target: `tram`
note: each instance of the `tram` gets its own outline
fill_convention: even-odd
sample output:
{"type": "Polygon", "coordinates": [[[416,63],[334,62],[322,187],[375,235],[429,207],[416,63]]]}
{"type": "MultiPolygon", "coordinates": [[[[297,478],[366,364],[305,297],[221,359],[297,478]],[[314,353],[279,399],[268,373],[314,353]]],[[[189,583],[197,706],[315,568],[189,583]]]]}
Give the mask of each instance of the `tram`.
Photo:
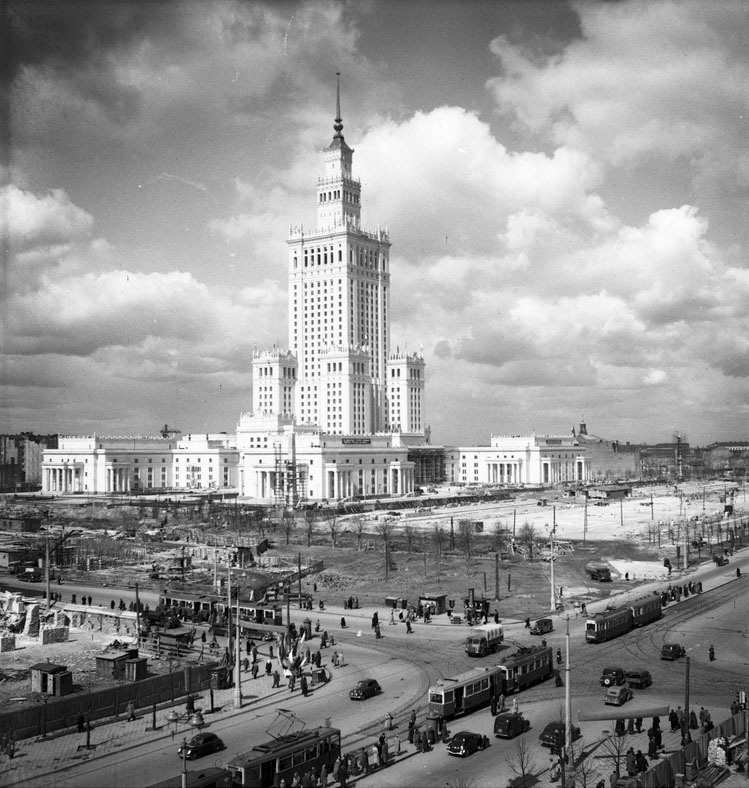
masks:
{"type": "Polygon", "coordinates": [[[603,642],[627,633],[635,627],[644,626],[662,617],[662,601],[660,595],[650,595],[632,601],[629,605],[616,608],[610,608],[587,619],[586,624],[585,636],[587,642],[603,642]]]}
{"type": "Polygon", "coordinates": [[[504,664],[499,666],[502,676],[502,694],[510,694],[519,692],[535,684],[550,678],[554,673],[552,648],[548,646],[520,647],[516,653],[510,654],[504,664]]]}
{"type": "Polygon", "coordinates": [[[269,788],[280,785],[283,780],[289,786],[296,771],[300,776],[310,771],[317,777],[324,763],[329,774],[341,751],[341,733],[339,729],[330,727],[319,727],[314,729],[305,729],[284,734],[267,742],[257,745],[250,751],[232,759],[227,766],[232,778],[232,786],[239,788],[269,788]]]}
{"type": "Polygon", "coordinates": [[[490,703],[492,696],[499,695],[502,691],[503,677],[502,669],[498,666],[474,668],[453,678],[446,678],[439,681],[429,689],[428,700],[428,711],[446,719],[462,714],[467,713],[490,703]]]}

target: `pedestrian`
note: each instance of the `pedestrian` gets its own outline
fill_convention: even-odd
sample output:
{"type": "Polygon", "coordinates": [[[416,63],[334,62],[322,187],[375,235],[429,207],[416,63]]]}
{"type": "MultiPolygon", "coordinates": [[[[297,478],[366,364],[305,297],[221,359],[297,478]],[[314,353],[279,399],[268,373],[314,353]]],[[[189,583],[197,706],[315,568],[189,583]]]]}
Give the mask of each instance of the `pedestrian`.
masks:
{"type": "Polygon", "coordinates": [[[410,619],[406,619],[406,625],[407,633],[410,634],[413,632],[410,619]]]}
{"type": "Polygon", "coordinates": [[[308,684],[306,676],[302,675],[300,679],[300,686],[301,692],[303,697],[307,697],[308,693],[308,684]]]}
{"type": "Polygon", "coordinates": [[[77,716],[77,731],[80,733],[85,732],[85,717],[82,713],[77,716]]]}
{"type": "Polygon", "coordinates": [[[289,675],[288,684],[289,688],[291,692],[293,692],[295,688],[295,676],[293,672],[289,675]]]}
{"type": "Polygon", "coordinates": [[[201,641],[204,645],[205,644],[207,639],[205,630],[203,630],[201,636],[201,641]]]}
{"type": "Polygon", "coordinates": [[[715,660],[715,650],[713,645],[711,644],[708,649],[709,661],[711,662],[715,660]]]}
{"type": "Polygon", "coordinates": [[[342,760],[340,764],[339,770],[339,774],[338,778],[341,788],[346,788],[347,784],[347,780],[349,772],[346,760],[342,760]]]}
{"type": "Polygon", "coordinates": [[[617,719],[615,725],[615,734],[620,737],[625,734],[625,726],[624,719],[617,719]]]}
{"type": "Polygon", "coordinates": [[[529,629],[531,626],[530,621],[530,617],[526,617],[525,622],[525,628],[529,629]]]}
{"type": "Polygon", "coordinates": [[[135,710],[135,705],[133,701],[130,701],[127,705],[126,710],[127,716],[128,721],[133,721],[136,719],[135,710]]]}
{"type": "Polygon", "coordinates": [[[339,667],[343,667],[344,665],[344,657],[343,652],[339,652],[338,657],[339,667]]]}
{"type": "Polygon", "coordinates": [[[414,742],[417,752],[422,752],[422,735],[420,730],[417,725],[414,731],[414,742]]]}
{"type": "Polygon", "coordinates": [[[669,719],[671,731],[675,731],[679,730],[679,723],[678,716],[675,710],[673,708],[669,713],[669,719]]]}
{"type": "Polygon", "coordinates": [[[241,663],[242,669],[246,673],[249,669],[250,663],[246,656],[245,658],[243,658],[241,663]]]}
{"type": "Polygon", "coordinates": [[[389,746],[386,738],[383,735],[382,740],[382,744],[380,754],[380,760],[382,765],[387,765],[389,758],[389,746]]]}
{"type": "Polygon", "coordinates": [[[271,659],[271,661],[274,657],[274,652],[273,645],[269,645],[269,659],[271,659]]]}
{"type": "Polygon", "coordinates": [[[639,717],[635,718],[635,728],[637,733],[640,733],[642,729],[643,719],[642,717],[639,717]]]}
{"type": "Polygon", "coordinates": [[[280,674],[278,670],[276,669],[273,673],[273,681],[272,688],[279,688],[280,686],[280,674]]]}
{"type": "Polygon", "coordinates": [[[339,661],[338,652],[334,650],[333,659],[333,664],[335,668],[339,668],[339,661]]]}
{"type": "Polygon", "coordinates": [[[555,682],[555,686],[558,687],[562,687],[564,686],[559,669],[554,671],[555,682]]]}
{"type": "Polygon", "coordinates": [[[647,771],[649,766],[648,762],[641,750],[637,750],[636,756],[637,772],[639,773],[643,773],[647,771]]]}
{"type": "Polygon", "coordinates": [[[379,612],[375,611],[372,616],[371,623],[371,627],[372,629],[376,629],[378,625],[379,621],[378,617],[378,613],[379,612]]]}
{"type": "Polygon", "coordinates": [[[628,776],[632,777],[637,774],[637,766],[636,755],[634,750],[631,746],[627,751],[626,756],[626,767],[628,776]]]}
{"type": "Polygon", "coordinates": [[[361,751],[360,759],[360,763],[362,776],[368,775],[369,769],[369,760],[366,748],[361,751]]]}
{"type": "Polygon", "coordinates": [[[587,615],[587,610],[586,605],[587,604],[583,603],[581,605],[581,614],[583,615],[587,615]]]}
{"type": "Polygon", "coordinates": [[[332,771],[332,775],[334,782],[338,782],[340,777],[340,768],[342,762],[340,756],[338,756],[335,761],[333,767],[332,771]]]}
{"type": "Polygon", "coordinates": [[[253,680],[257,678],[258,672],[258,665],[255,661],[252,665],[251,671],[253,680]]]}
{"type": "Polygon", "coordinates": [[[690,710],[689,725],[690,729],[695,730],[699,728],[699,724],[698,721],[697,716],[694,710],[690,710]]]}
{"type": "Polygon", "coordinates": [[[323,763],[320,770],[319,781],[320,788],[327,788],[328,776],[328,771],[327,764],[323,763]]]}
{"type": "Polygon", "coordinates": [[[394,613],[394,609],[391,609],[390,614],[390,625],[395,625],[394,613]]]}
{"type": "Polygon", "coordinates": [[[492,717],[497,715],[497,703],[498,703],[496,695],[492,695],[490,702],[490,707],[492,717]]]}
{"type": "Polygon", "coordinates": [[[512,703],[512,712],[517,715],[518,709],[518,701],[517,697],[514,697],[512,703]]]}
{"type": "Polygon", "coordinates": [[[556,652],[556,658],[557,664],[561,664],[563,660],[562,659],[562,655],[561,650],[559,647],[556,652]]]}
{"type": "Polygon", "coordinates": [[[272,671],[272,663],[270,659],[268,659],[267,658],[265,667],[266,675],[270,676],[272,671]]]}
{"type": "Polygon", "coordinates": [[[409,744],[413,744],[414,742],[415,729],[415,725],[413,720],[409,720],[408,727],[408,740],[409,744]]]}
{"type": "Polygon", "coordinates": [[[630,735],[634,735],[635,731],[634,724],[634,720],[633,718],[629,718],[627,724],[627,733],[630,735]]]}
{"type": "Polygon", "coordinates": [[[321,651],[318,649],[315,654],[314,659],[315,666],[319,669],[321,665],[321,651]]]}
{"type": "Polygon", "coordinates": [[[251,649],[251,652],[253,664],[257,661],[258,653],[257,647],[253,645],[251,649]]]}
{"type": "Polygon", "coordinates": [[[340,624],[342,629],[345,629],[346,627],[346,621],[345,617],[341,617],[341,621],[340,624]]]}
{"type": "Polygon", "coordinates": [[[684,716],[684,712],[681,706],[679,705],[676,712],[678,720],[679,726],[679,730],[683,730],[684,716]]]}

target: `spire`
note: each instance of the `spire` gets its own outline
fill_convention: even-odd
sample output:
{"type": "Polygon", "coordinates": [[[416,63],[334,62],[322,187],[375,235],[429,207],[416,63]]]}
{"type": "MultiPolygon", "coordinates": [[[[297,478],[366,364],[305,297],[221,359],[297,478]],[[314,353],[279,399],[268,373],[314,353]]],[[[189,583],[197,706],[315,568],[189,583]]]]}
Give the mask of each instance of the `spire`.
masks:
{"type": "Polygon", "coordinates": [[[340,72],[336,72],[337,82],[336,105],[336,114],[334,125],[335,134],[334,138],[344,139],[342,132],[343,126],[340,107],[340,72]]]}

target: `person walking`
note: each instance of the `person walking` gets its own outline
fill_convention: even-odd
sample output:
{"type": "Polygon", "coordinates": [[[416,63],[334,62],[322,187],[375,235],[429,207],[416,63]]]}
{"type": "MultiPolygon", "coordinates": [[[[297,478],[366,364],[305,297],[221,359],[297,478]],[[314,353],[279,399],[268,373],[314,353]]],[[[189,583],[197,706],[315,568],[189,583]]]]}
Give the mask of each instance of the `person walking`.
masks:
{"type": "Polygon", "coordinates": [[[278,670],[276,669],[273,673],[273,681],[272,688],[280,688],[280,674],[278,670]]]}
{"type": "Polygon", "coordinates": [[[626,756],[626,767],[628,776],[632,777],[637,774],[637,768],[636,755],[634,750],[631,746],[627,751],[626,756]]]}
{"type": "Polygon", "coordinates": [[[715,660],[715,650],[713,645],[711,644],[708,649],[709,661],[711,662],[715,660]]]}
{"type": "Polygon", "coordinates": [[[308,693],[308,684],[306,676],[302,675],[300,679],[300,685],[301,693],[303,697],[307,697],[308,693]]]}
{"type": "Polygon", "coordinates": [[[558,665],[559,665],[563,662],[561,650],[559,647],[556,652],[556,660],[558,665]]]}
{"type": "Polygon", "coordinates": [[[413,631],[410,619],[406,619],[406,625],[407,633],[411,635],[413,631]]]}
{"type": "Polygon", "coordinates": [[[348,776],[349,772],[346,760],[341,760],[339,768],[338,780],[341,788],[346,788],[348,776]]]}
{"type": "Polygon", "coordinates": [[[270,658],[266,660],[265,668],[266,674],[266,675],[270,676],[272,671],[272,663],[270,658]]]}
{"type": "Polygon", "coordinates": [[[328,778],[328,769],[327,764],[323,763],[320,770],[319,778],[319,782],[320,788],[327,788],[328,778]]]}
{"type": "Polygon", "coordinates": [[[636,758],[637,772],[639,773],[643,773],[647,771],[649,766],[648,761],[640,750],[638,750],[635,757],[636,758]]]}
{"type": "Polygon", "coordinates": [[[258,666],[257,662],[253,662],[251,670],[253,680],[257,678],[258,672],[258,666]]]}
{"type": "Polygon", "coordinates": [[[130,701],[127,705],[126,710],[127,716],[128,714],[127,720],[132,721],[136,720],[135,709],[135,705],[133,701],[130,701]]]}

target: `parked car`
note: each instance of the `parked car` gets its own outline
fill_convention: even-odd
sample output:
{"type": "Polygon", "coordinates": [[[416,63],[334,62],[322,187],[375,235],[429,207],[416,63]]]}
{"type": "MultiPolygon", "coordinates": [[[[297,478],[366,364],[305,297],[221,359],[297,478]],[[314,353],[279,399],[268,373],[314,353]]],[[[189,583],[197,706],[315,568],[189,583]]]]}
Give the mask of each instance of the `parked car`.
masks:
{"type": "Polygon", "coordinates": [[[673,661],[685,655],[685,649],[681,644],[675,643],[667,643],[662,646],[661,653],[661,659],[673,661]]]}
{"type": "Polygon", "coordinates": [[[644,689],[652,685],[652,677],[649,671],[642,669],[637,669],[626,672],[626,680],[629,687],[633,689],[644,689]]]}
{"type": "Polygon", "coordinates": [[[181,758],[185,749],[184,757],[188,759],[195,759],[210,754],[218,752],[225,749],[225,744],[215,733],[203,732],[196,735],[178,749],[178,754],[181,758]]]}
{"type": "Polygon", "coordinates": [[[479,750],[483,750],[490,745],[488,738],[481,734],[468,731],[460,731],[452,736],[447,746],[447,753],[461,757],[465,757],[479,750]]]}
{"type": "Polygon", "coordinates": [[[501,713],[495,717],[494,728],[494,736],[501,738],[512,738],[525,732],[530,729],[530,721],[523,717],[521,713],[509,711],[501,713]]]}
{"type": "Polygon", "coordinates": [[[621,706],[633,697],[633,692],[628,686],[610,686],[606,692],[604,698],[604,703],[607,705],[621,706]]]}
{"type": "Polygon", "coordinates": [[[713,560],[717,566],[723,566],[729,564],[729,559],[723,555],[717,555],[717,554],[713,556],[713,560]]]}
{"type": "Polygon", "coordinates": [[[600,684],[607,687],[614,685],[622,685],[625,681],[625,671],[620,667],[613,667],[609,666],[604,668],[602,675],[600,679],[600,684]]]}
{"type": "Polygon", "coordinates": [[[356,686],[350,690],[349,695],[350,699],[361,700],[369,698],[381,693],[382,691],[381,687],[377,681],[373,679],[364,679],[357,682],[356,686]]]}
{"type": "Polygon", "coordinates": [[[534,635],[542,635],[547,633],[553,631],[553,621],[549,618],[541,618],[536,621],[534,625],[530,630],[530,633],[534,635]]]}
{"type": "MultiPolygon", "coordinates": [[[[546,725],[539,737],[542,746],[549,747],[552,753],[558,754],[560,750],[565,744],[565,735],[566,731],[564,722],[560,721],[553,721],[546,725]]],[[[581,737],[581,729],[577,726],[573,725],[571,729],[571,738],[573,742],[581,737]]]]}

